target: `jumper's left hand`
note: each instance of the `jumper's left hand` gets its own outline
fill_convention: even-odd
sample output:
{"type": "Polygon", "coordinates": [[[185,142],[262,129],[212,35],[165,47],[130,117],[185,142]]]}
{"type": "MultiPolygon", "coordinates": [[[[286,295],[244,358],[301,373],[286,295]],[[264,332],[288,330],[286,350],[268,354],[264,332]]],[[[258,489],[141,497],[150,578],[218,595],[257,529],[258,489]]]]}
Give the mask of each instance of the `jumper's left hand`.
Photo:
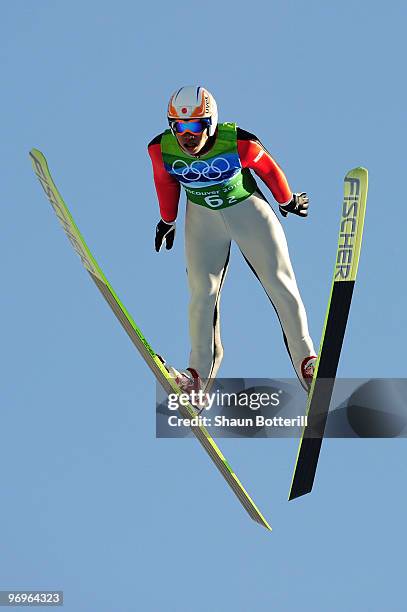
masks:
{"type": "Polygon", "coordinates": [[[302,192],[298,194],[293,194],[292,200],[288,204],[284,206],[279,205],[279,209],[282,216],[286,217],[290,213],[295,214],[301,217],[307,217],[308,213],[309,199],[305,192],[302,192]]]}

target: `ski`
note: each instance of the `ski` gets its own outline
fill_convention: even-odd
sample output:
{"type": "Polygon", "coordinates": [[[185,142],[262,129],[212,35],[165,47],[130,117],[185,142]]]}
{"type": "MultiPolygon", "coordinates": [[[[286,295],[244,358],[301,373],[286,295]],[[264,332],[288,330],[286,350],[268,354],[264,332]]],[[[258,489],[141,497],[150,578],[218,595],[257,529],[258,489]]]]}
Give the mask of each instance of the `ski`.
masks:
{"type": "MultiPolygon", "coordinates": [[[[34,170],[68,238],[90,276],[144,360],[166,393],[183,393],[169,375],[161,360],[152,348],[114,291],[86,244],[70,212],[57,189],[51,176],[45,156],[38,149],[33,149],[30,153],[34,170]]],[[[204,426],[191,426],[192,431],[252,519],[270,531],[271,527],[245,489],[213,439],[204,426]]],[[[183,418],[192,419],[197,413],[191,403],[185,406],[180,403],[179,410],[183,418]]]]}
{"type": "Polygon", "coordinates": [[[306,406],[307,424],[303,430],[298,450],[289,496],[289,501],[308,493],[312,490],[334,385],[357,273],[361,247],[368,186],[368,171],[364,168],[358,167],[348,172],[344,180],[344,194],[337,252],[332,284],[321,340],[318,358],[306,406]]]}

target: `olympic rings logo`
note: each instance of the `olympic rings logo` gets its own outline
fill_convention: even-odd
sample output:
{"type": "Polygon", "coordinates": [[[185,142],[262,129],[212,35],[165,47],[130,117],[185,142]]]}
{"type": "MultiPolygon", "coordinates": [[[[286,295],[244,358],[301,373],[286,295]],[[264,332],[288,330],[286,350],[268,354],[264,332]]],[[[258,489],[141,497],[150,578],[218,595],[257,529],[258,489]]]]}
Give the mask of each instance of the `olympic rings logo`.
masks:
{"type": "Polygon", "coordinates": [[[183,160],[179,159],[175,160],[172,165],[172,172],[186,181],[198,181],[203,177],[209,180],[216,180],[221,178],[222,174],[226,173],[231,167],[227,159],[219,157],[212,160],[210,164],[204,160],[199,161],[197,160],[189,164],[183,160]]]}

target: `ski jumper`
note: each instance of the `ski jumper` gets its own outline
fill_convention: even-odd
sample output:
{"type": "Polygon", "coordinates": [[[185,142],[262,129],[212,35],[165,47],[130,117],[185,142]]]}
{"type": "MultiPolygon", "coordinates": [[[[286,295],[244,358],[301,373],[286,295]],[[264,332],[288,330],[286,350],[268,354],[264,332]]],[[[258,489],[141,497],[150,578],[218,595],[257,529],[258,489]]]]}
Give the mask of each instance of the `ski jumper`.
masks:
{"type": "Polygon", "coordinates": [[[309,333],[305,309],[299,293],[291,263],[284,231],[276,215],[259,189],[250,171],[254,171],[265,183],[279,204],[287,204],[293,196],[284,173],[255,135],[241,129],[233,123],[220,123],[211,148],[205,153],[194,157],[183,151],[171,131],[167,130],[150,142],[148,149],[152,161],[155,185],[162,219],[169,223],[174,222],[177,216],[181,184],[187,193],[185,240],[188,281],[190,294],[189,315],[189,327],[191,343],[190,366],[198,371],[203,379],[216,377],[223,355],[220,328],[219,305],[221,291],[228,265],[231,241],[236,242],[245,259],[264,288],[275,309],[283,330],[284,340],[295,370],[301,381],[301,363],[305,357],[316,354],[309,333]]]}

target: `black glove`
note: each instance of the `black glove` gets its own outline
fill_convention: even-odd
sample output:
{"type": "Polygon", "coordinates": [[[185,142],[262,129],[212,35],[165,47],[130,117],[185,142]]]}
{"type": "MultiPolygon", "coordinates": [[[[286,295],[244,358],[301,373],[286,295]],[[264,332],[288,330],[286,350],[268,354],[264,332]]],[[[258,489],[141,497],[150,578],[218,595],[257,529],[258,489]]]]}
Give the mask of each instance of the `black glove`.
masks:
{"type": "Polygon", "coordinates": [[[155,242],[155,248],[156,252],[159,252],[165,239],[166,245],[166,249],[169,250],[172,248],[174,242],[175,234],[175,222],[171,223],[167,223],[162,220],[160,220],[156,227],[155,242]]]}
{"type": "Polygon", "coordinates": [[[287,205],[283,206],[279,205],[279,209],[282,216],[286,217],[290,213],[295,214],[302,217],[307,217],[308,213],[309,199],[305,192],[302,192],[298,194],[293,194],[293,198],[287,205]]]}

